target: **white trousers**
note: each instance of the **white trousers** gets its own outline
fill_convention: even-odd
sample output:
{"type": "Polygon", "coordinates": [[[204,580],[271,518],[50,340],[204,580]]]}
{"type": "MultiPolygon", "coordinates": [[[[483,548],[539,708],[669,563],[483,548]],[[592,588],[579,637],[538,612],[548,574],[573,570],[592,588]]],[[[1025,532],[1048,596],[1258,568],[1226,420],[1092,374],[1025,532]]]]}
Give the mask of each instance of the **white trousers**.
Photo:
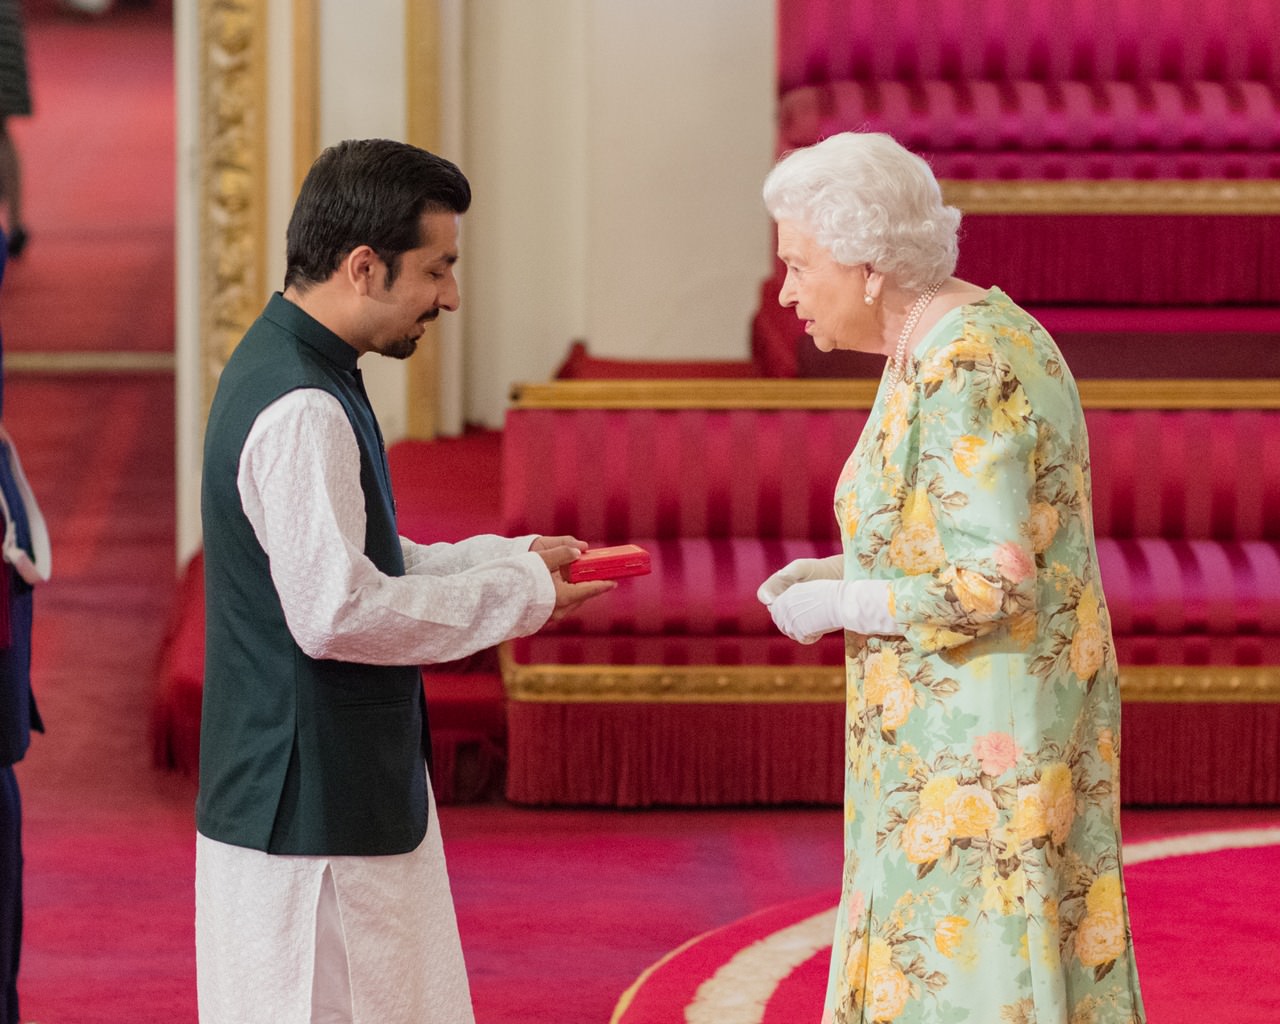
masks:
{"type": "Polygon", "coordinates": [[[427,835],[415,852],[388,857],[309,857],[273,855],[220,843],[197,834],[196,883],[197,986],[200,1024],[475,1024],[435,807],[432,800],[427,835]]]}

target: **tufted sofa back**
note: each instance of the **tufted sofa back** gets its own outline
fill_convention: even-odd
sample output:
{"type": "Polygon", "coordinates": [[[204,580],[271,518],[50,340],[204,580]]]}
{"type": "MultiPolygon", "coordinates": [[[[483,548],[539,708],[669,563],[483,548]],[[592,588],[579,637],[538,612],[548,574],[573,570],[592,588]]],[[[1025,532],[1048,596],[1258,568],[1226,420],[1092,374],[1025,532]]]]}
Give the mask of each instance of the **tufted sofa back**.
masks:
{"type": "Polygon", "coordinates": [[[909,147],[928,155],[939,177],[956,179],[1271,178],[1280,175],[1280,8],[1269,0],[1232,0],[1211,4],[1164,0],[1037,0],[1019,5],[996,0],[916,0],[872,5],[862,0],[779,0],[779,150],[786,151],[852,127],[886,131],[909,147]]]}
{"type": "MultiPolygon", "coordinates": [[[[595,543],[682,537],[837,540],[832,504],[835,482],[867,419],[865,409],[518,409],[508,411],[503,450],[503,530],[509,535],[566,532],[595,543]]],[[[1088,410],[1096,532],[1099,537],[1280,541],[1280,410],[1088,410]]]]}
{"type": "Polygon", "coordinates": [[[872,3],[867,0],[778,0],[778,92],[833,81],[960,81],[1064,83],[1260,83],[1274,85],[1280,80],[1280,7],[1271,0],[1220,0],[1214,4],[1184,0],[981,0],[897,0],[893,3],[872,3]]]}

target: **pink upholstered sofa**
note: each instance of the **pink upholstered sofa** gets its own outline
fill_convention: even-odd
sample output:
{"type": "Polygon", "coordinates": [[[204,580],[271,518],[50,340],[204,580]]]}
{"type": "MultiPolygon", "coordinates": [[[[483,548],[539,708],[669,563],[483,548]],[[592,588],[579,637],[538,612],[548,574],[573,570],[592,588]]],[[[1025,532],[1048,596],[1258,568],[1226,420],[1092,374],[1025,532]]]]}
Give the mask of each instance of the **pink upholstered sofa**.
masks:
{"type": "MultiPolygon", "coordinates": [[[[838,131],[861,129],[887,131],[930,161],[950,200],[963,209],[960,274],[982,285],[997,284],[1041,317],[1071,361],[1098,363],[1097,377],[1141,376],[1166,347],[1185,365],[1189,339],[1228,336],[1239,361],[1261,355],[1271,377],[1280,372],[1280,133],[1280,5],[1252,0],[1026,0],[903,0],[887,5],[858,0],[778,0],[777,152],[808,145],[838,131]]],[[[815,362],[791,315],[777,308],[778,277],[765,281],[753,330],[753,359],[768,376],[854,376],[877,372],[855,360],[815,362]]],[[[1209,356],[1185,376],[1233,376],[1209,356]]]]}
{"type": "MultiPolygon", "coordinates": [[[[503,457],[504,530],[565,531],[596,543],[636,542],[652,551],[654,574],[629,580],[564,624],[508,646],[502,656],[508,695],[508,797],[519,802],[599,804],[837,802],[840,798],[843,698],[842,645],[834,636],[807,648],[779,636],[754,594],[760,580],[790,559],[837,551],[831,492],[840,468],[864,424],[870,389],[857,381],[565,381],[519,389],[507,417],[503,457]]],[[[1268,401],[1235,384],[1209,391],[1175,382],[1137,390],[1113,384],[1082,385],[1092,447],[1095,518],[1103,580],[1111,608],[1126,700],[1124,799],[1142,803],[1260,803],[1280,801],[1280,570],[1280,395],[1268,401]]]]}

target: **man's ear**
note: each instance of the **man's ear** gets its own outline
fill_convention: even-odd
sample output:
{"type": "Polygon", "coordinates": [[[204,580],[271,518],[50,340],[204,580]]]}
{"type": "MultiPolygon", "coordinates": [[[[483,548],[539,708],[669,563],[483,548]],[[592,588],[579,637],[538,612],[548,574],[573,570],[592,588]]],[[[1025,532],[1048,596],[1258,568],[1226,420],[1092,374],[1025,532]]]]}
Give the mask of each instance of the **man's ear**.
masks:
{"type": "Polygon", "coordinates": [[[349,284],[356,293],[363,296],[370,293],[383,266],[382,261],[374,249],[367,245],[360,245],[350,251],[342,261],[341,272],[349,284]]]}

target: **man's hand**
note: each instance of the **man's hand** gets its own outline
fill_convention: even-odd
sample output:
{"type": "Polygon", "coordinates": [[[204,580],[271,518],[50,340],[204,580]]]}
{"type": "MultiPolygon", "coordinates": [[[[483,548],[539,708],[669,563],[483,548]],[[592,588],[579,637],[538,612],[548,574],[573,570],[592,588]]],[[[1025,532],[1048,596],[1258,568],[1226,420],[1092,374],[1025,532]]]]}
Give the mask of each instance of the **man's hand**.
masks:
{"type": "Polygon", "coordinates": [[[539,554],[548,568],[555,588],[556,604],[550,619],[559,620],[585,601],[617,587],[617,581],[604,580],[570,583],[565,580],[561,571],[563,567],[575,560],[588,548],[587,543],[568,536],[554,537],[537,537],[530,546],[530,550],[539,554]]]}
{"type": "Polygon", "coordinates": [[[587,542],[579,540],[571,536],[558,536],[554,537],[540,536],[533,540],[529,550],[539,553],[562,547],[571,547],[580,552],[587,550],[589,546],[587,542]]]}

